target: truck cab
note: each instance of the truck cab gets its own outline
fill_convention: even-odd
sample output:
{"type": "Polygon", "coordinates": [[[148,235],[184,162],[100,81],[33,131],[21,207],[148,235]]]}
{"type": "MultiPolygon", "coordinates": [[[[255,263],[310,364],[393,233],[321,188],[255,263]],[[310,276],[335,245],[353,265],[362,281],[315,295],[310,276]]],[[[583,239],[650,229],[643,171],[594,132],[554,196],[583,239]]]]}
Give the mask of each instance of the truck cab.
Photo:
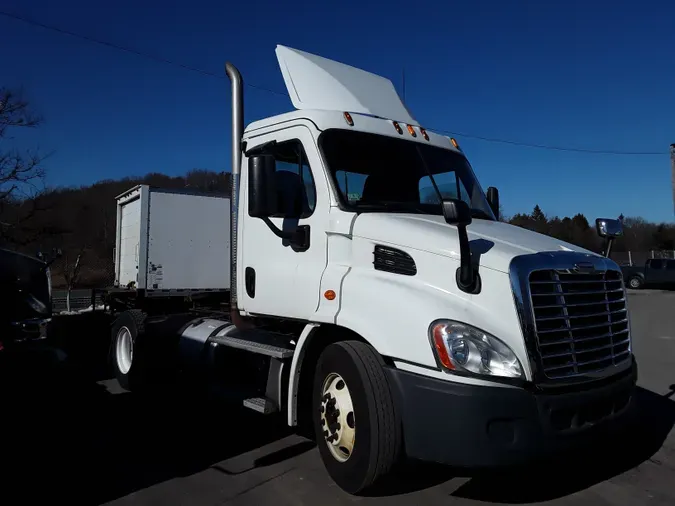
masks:
{"type": "Polygon", "coordinates": [[[0,277],[2,289],[0,301],[2,308],[2,314],[0,318],[0,349],[7,348],[25,343],[31,343],[45,339],[47,327],[52,318],[52,296],[51,275],[49,267],[51,261],[45,261],[44,258],[34,257],[6,249],[0,249],[0,277]]]}
{"type": "MultiPolygon", "coordinates": [[[[281,411],[291,427],[309,423],[330,476],[346,491],[359,494],[388,473],[402,456],[464,467],[479,467],[521,463],[592,436],[598,428],[621,420],[630,405],[637,376],[621,269],[610,259],[568,243],[498,221],[499,195],[496,189],[483,190],[470,163],[455,140],[424,129],[403,104],[389,80],[332,60],[278,45],[277,57],[295,111],[254,122],[243,129],[243,78],[232,64],[225,66],[232,83],[232,160],[230,318],[201,316],[180,330],[184,350],[197,349],[190,356],[204,357],[203,351],[235,348],[270,357],[263,395],[243,403],[262,412],[281,411]],[[279,333],[274,327],[290,323],[294,331],[279,333]]],[[[136,327],[132,317],[126,317],[127,327],[136,327]]]]}

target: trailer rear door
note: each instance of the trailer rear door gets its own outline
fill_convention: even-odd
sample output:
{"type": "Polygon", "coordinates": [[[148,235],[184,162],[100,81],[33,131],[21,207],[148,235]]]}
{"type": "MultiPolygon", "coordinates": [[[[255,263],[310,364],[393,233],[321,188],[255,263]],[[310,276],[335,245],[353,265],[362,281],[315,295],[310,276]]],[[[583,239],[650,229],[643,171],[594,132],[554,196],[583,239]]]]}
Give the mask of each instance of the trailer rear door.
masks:
{"type": "Polygon", "coordinates": [[[118,269],[119,277],[118,281],[120,286],[125,286],[132,282],[137,283],[141,226],[141,199],[137,198],[125,203],[121,206],[120,223],[120,249],[119,258],[120,264],[118,269]]]}

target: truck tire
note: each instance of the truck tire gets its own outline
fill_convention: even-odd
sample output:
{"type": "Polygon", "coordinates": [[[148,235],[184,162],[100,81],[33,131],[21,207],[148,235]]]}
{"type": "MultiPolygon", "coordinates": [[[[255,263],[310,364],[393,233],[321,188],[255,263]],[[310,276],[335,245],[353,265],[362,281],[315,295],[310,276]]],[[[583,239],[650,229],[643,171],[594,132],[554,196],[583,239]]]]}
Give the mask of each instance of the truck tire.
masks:
{"type": "Polygon", "coordinates": [[[316,439],[323,462],[330,476],[342,489],[351,494],[362,493],[391,471],[401,455],[402,437],[401,424],[397,413],[389,383],[385,374],[383,358],[370,346],[358,341],[342,341],[330,345],[319,355],[313,388],[313,415],[316,439]]]}
{"type": "Polygon", "coordinates": [[[139,390],[145,382],[143,355],[141,348],[145,330],[145,324],[146,314],[139,310],[127,310],[120,314],[114,322],[111,331],[111,362],[115,376],[122,388],[129,390],[139,390]]]}
{"type": "Polygon", "coordinates": [[[628,279],[628,284],[629,288],[634,289],[638,289],[642,288],[643,284],[643,279],[639,276],[633,276],[628,279]]]}

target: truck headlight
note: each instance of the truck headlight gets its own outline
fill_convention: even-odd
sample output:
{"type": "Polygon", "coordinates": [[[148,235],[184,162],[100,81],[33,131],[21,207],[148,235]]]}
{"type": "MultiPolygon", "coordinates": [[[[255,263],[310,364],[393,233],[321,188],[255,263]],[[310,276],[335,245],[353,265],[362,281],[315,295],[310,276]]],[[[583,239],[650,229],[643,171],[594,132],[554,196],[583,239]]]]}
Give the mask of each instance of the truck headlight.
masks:
{"type": "Polygon", "coordinates": [[[432,323],[429,329],[429,335],[435,354],[440,365],[447,370],[487,376],[494,376],[512,378],[519,378],[523,377],[523,371],[520,363],[513,351],[505,344],[493,336],[481,330],[466,324],[450,320],[439,320],[432,323]]]}

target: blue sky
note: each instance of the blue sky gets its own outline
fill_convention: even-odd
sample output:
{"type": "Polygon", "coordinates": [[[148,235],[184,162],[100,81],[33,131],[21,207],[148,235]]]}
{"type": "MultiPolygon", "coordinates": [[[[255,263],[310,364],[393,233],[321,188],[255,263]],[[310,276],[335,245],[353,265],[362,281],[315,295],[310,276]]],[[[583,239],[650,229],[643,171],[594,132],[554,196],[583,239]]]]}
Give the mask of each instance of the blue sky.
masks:
{"type": "MultiPolygon", "coordinates": [[[[1,10],[145,52],[224,76],[223,63],[229,59],[241,69],[245,82],[284,92],[285,88],[275,59],[274,46],[280,43],[329,57],[391,78],[401,93],[402,69],[406,68],[405,101],[417,119],[426,127],[523,142],[588,149],[664,153],[648,156],[587,154],[530,148],[457,136],[484,187],[498,186],[506,213],[529,212],[536,203],[549,215],[569,215],[582,211],[590,219],[600,216],[642,216],[649,220],[674,222],[668,144],[675,142],[675,66],[673,62],[675,5],[668,2],[610,0],[382,2],[287,2],[146,1],[86,2],[82,0],[3,0],[1,10]]],[[[44,126],[14,139],[22,146],[36,146],[54,153],[47,165],[51,185],[75,185],[156,171],[178,176],[193,168],[229,170],[229,82],[63,35],[0,16],[0,86],[22,86],[35,109],[45,117],[44,126]]],[[[246,122],[286,111],[292,107],[287,97],[246,87],[246,122]]]]}

